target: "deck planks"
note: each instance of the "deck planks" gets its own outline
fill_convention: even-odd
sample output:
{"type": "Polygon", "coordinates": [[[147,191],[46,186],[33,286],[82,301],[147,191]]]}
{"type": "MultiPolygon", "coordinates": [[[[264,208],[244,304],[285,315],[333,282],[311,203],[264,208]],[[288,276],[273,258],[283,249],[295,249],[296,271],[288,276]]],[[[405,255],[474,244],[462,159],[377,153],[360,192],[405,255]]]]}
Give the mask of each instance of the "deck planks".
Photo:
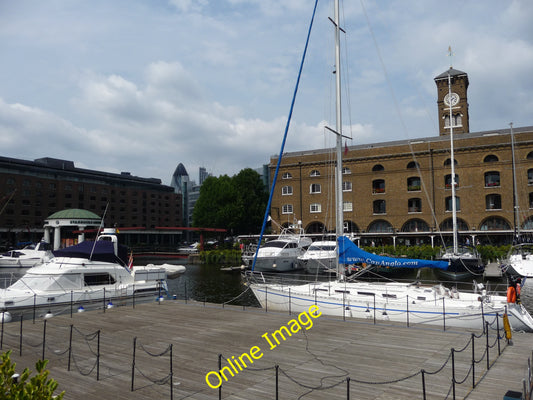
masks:
{"type": "MultiPolygon", "coordinates": [[[[116,307],[105,312],[96,311],[60,316],[47,320],[45,358],[50,360],[48,366],[60,389],[66,391],[65,399],[91,398],[120,399],[170,398],[170,384],[158,385],[143,376],[162,380],[169,372],[169,356],[151,357],[139,348],[140,344],[151,353],[162,353],[171,343],[173,348],[173,399],[218,399],[218,390],[207,387],[204,374],[212,370],[218,371],[218,354],[226,358],[237,357],[258,345],[263,351],[264,356],[223,384],[221,396],[225,399],[275,399],[275,365],[279,365],[279,398],[296,399],[308,392],[303,399],[346,399],[346,376],[350,376],[350,398],[365,399],[422,399],[421,368],[433,373],[449,358],[450,348],[461,349],[471,340],[471,332],[458,329],[443,331],[437,327],[407,327],[401,324],[380,321],[375,325],[369,320],[338,319],[322,316],[315,320],[312,328],[288,337],[272,350],[261,336],[266,332],[273,333],[296,315],[267,312],[261,309],[232,307],[192,302],[166,301],[161,303],[139,304],[134,307],[116,307]],[[96,341],[85,339],[100,329],[100,381],[96,379],[96,341]],[[71,323],[74,327],[73,347],[76,363],[72,362],[71,371],[67,371],[69,333],[71,323]],[[131,373],[134,336],[137,340],[134,392],[131,391],[131,373]],[[388,385],[379,382],[400,380],[412,374],[417,376],[388,385]],[[328,390],[318,389],[336,385],[328,390]]],[[[497,359],[497,346],[490,351],[491,369],[487,372],[485,360],[476,365],[476,387],[472,392],[471,377],[456,389],[456,397],[477,400],[502,399],[507,390],[520,390],[533,344],[533,334],[514,333],[513,346],[506,346],[505,341],[501,340],[502,354],[497,359]]],[[[42,353],[43,320],[37,320],[34,325],[30,320],[23,323],[23,350],[19,357],[19,321],[4,325],[3,351],[13,349],[12,358],[20,369],[27,367],[32,369],[42,353]]],[[[451,361],[437,375],[425,375],[427,399],[444,399],[451,388],[451,361]]],[[[457,379],[464,379],[470,368],[471,349],[455,355],[457,379]]],[[[485,338],[475,339],[477,359],[483,354],[485,338]]],[[[490,344],[496,339],[491,335],[490,344]]]]}

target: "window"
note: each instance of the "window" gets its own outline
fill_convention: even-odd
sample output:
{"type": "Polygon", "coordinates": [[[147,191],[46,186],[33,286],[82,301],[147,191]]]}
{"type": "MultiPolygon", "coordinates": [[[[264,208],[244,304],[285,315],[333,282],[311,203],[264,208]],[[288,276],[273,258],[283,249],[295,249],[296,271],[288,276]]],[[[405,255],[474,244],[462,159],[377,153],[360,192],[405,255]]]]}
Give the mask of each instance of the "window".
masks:
{"type": "Polygon", "coordinates": [[[373,203],[373,213],[376,214],[385,214],[386,212],[386,204],[385,200],[375,200],[373,203]]]}
{"type": "Polygon", "coordinates": [[[533,185],[533,169],[529,169],[527,172],[528,181],[528,185],[533,185]]]}
{"type": "Polygon", "coordinates": [[[347,201],[343,202],[343,211],[346,212],[352,212],[353,210],[353,203],[351,202],[345,202],[347,201]]]}
{"type": "Polygon", "coordinates": [[[319,171],[317,170],[312,170],[310,174],[311,177],[317,177],[321,175],[319,171]]]}
{"type": "Polygon", "coordinates": [[[310,193],[321,193],[321,185],[319,184],[311,184],[310,187],[310,193]]]}
{"type": "Polygon", "coordinates": [[[377,164],[373,166],[372,171],[375,172],[384,171],[384,167],[380,164],[377,164]]]}
{"type": "Polygon", "coordinates": [[[421,189],[421,181],[419,177],[409,177],[407,180],[407,190],[410,191],[420,191],[421,189]]]}
{"type": "Polygon", "coordinates": [[[485,173],[485,187],[499,187],[500,185],[500,173],[497,171],[491,171],[485,173]]]}
{"type": "Polygon", "coordinates": [[[310,204],[310,213],[320,213],[321,211],[321,204],[319,203],[312,203],[314,204],[310,204]]]}
{"type": "Polygon", "coordinates": [[[408,163],[407,168],[408,169],[419,169],[420,167],[419,163],[415,161],[412,161],[408,163]]]}
{"type": "Polygon", "coordinates": [[[351,174],[351,172],[350,168],[346,167],[343,167],[342,170],[342,174],[351,174]]]}
{"type": "Polygon", "coordinates": [[[483,161],[484,163],[497,162],[499,161],[498,157],[495,155],[491,155],[493,154],[486,156],[483,161]]]}
{"type": "MultiPolygon", "coordinates": [[[[445,166],[449,166],[447,167],[451,166],[451,158],[450,160],[449,158],[445,160],[444,165],[445,166]]],[[[454,165],[458,165],[458,164],[457,160],[454,160],[454,165]]]]}
{"type": "Polygon", "coordinates": [[[84,280],[85,286],[106,285],[115,284],[115,279],[108,273],[88,273],[84,274],[84,280]]]}
{"type": "Polygon", "coordinates": [[[283,172],[282,179],[292,179],[292,177],[291,173],[287,172],[285,172],[284,174],[283,172]]]}
{"type": "Polygon", "coordinates": [[[293,212],[293,208],[292,204],[286,204],[282,206],[282,214],[292,214],[293,212]]]}
{"type": "Polygon", "coordinates": [[[293,194],[293,190],[292,186],[283,186],[282,189],[282,195],[291,195],[293,194]]]}
{"type": "Polygon", "coordinates": [[[491,194],[486,196],[486,210],[501,210],[501,195],[497,194],[491,194]]]}
{"type": "Polygon", "coordinates": [[[412,198],[408,200],[408,212],[411,213],[418,213],[422,212],[422,203],[420,198],[412,198]]]}
{"type": "MultiPolygon", "coordinates": [[[[445,188],[447,189],[451,189],[452,185],[451,178],[452,178],[451,174],[449,174],[445,176],[445,188]]],[[[459,185],[459,177],[456,173],[455,175],[455,187],[457,188],[459,185]]]]}
{"type": "Polygon", "coordinates": [[[343,192],[351,192],[352,190],[352,182],[346,181],[345,180],[342,184],[342,188],[343,192]]]}
{"type": "Polygon", "coordinates": [[[381,193],[385,193],[385,181],[382,179],[377,179],[379,180],[374,180],[372,183],[372,193],[375,194],[381,193]]]}
{"type": "MultiPolygon", "coordinates": [[[[448,212],[452,212],[452,196],[450,196],[445,199],[445,203],[446,211],[448,212]]],[[[456,197],[456,211],[460,211],[460,198],[458,197],[456,197]]]]}
{"type": "MultiPolygon", "coordinates": [[[[462,126],[462,115],[458,113],[452,115],[453,125],[453,127],[458,127],[462,126]]],[[[449,127],[450,125],[450,117],[448,113],[444,118],[444,125],[445,127],[449,127]]]]}

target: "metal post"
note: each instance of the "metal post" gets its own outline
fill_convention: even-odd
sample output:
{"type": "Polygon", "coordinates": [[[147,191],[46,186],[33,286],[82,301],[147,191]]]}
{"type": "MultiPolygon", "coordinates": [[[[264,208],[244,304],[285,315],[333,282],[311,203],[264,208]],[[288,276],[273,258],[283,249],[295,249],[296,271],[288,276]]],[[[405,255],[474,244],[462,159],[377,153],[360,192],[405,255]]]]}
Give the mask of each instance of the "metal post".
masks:
{"type": "Polygon", "coordinates": [[[487,370],[491,369],[490,368],[490,364],[489,347],[489,323],[487,322],[485,322],[486,332],[486,345],[487,363],[487,370]]]}
{"type": "Polygon", "coordinates": [[[72,319],[73,315],[73,292],[71,289],[70,308],[70,316],[72,319]]]}
{"type": "Polygon", "coordinates": [[[343,321],[345,321],[345,312],[346,308],[345,303],[345,291],[343,291],[343,321]]]}
{"type": "Polygon", "coordinates": [[[33,309],[33,324],[35,324],[36,310],[36,294],[34,294],[33,309]]]}
{"type": "Polygon", "coordinates": [[[69,342],[68,361],[68,366],[67,370],[70,371],[71,362],[72,346],[72,345],[73,325],[71,323],[70,328],[69,342]]]}
{"type": "Polygon", "coordinates": [[[104,286],[103,291],[103,311],[105,314],[106,308],[106,290],[104,286]]]}
{"type": "Polygon", "coordinates": [[[455,400],[456,396],[455,383],[455,364],[454,353],[455,351],[453,347],[451,350],[452,369],[452,383],[453,395],[453,399],[455,400]]]}
{"type": "Polygon", "coordinates": [[[174,345],[170,344],[170,400],[173,400],[173,346],[174,345]]]}
{"type": "Polygon", "coordinates": [[[187,291],[187,285],[185,281],[184,282],[185,298],[185,304],[187,304],[187,296],[188,298],[187,291]]]}
{"type": "Polygon", "coordinates": [[[99,380],[100,362],[100,330],[98,330],[97,337],[97,381],[99,380]]]}
{"type": "Polygon", "coordinates": [[[423,400],[426,400],[426,394],[425,377],[425,370],[423,369],[421,370],[422,384],[423,396],[423,400]]]}
{"type": "Polygon", "coordinates": [[[47,321],[45,318],[43,328],[43,340],[42,355],[42,359],[40,360],[45,360],[45,351],[46,333],[46,329],[47,321]]]}
{"type": "Polygon", "coordinates": [[[136,345],[137,337],[134,337],[133,342],[133,353],[132,360],[131,379],[131,391],[134,391],[134,375],[135,367],[136,349],[136,345]]]}
{"type": "Polygon", "coordinates": [[[376,323],[376,303],[375,292],[373,295],[373,305],[374,311],[373,309],[374,313],[374,326],[376,323]]]}
{"type": "Polygon", "coordinates": [[[268,287],[265,287],[265,312],[268,312],[268,287]]]}
{"type": "MultiPolygon", "coordinates": [[[[443,296],[442,300],[443,298],[443,328],[444,332],[446,330],[445,307],[445,299],[443,296]]],[[[453,165],[453,160],[452,163],[453,165]]]]}
{"type": "Polygon", "coordinates": [[[23,316],[21,313],[20,320],[20,328],[19,345],[19,355],[22,356],[22,349],[23,331],[23,316]]]}
{"type": "Polygon", "coordinates": [[[3,349],[3,344],[4,330],[4,326],[5,312],[6,311],[2,312],[1,330],[0,345],[0,349],[3,349]]]}
{"type": "MultiPolygon", "coordinates": [[[[219,372],[222,368],[222,354],[219,354],[218,356],[218,360],[219,372]]],[[[219,387],[219,400],[223,399],[222,398],[222,383],[219,387]]]]}
{"type": "Polygon", "coordinates": [[[407,294],[406,298],[407,299],[406,302],[407,320],[407,327],[409,327],[409,297],[407,294]]]}
{"type": "Polygon", "coordinates": [[[347,386],[347,400],[350,400],[350,377],[348,377],[346,378],[347,386]]]}
{"type": "Polygon", "coordinates": [[[132,301],[132,307],[134,310],[135,306],[135,285],[133,286],[132,301]]]}
{"type": "Polygon", "coordinates": [[[279,398],[279,365],[275,365],[275,399],[278,400],[279,398]]]}
{"type": "Polygon", "coordinates": [[[472,387],[475,388],[475,344],[474,342],[475,338],[475,334],[473,333],[471,334],[472,350],[472,387]]]}
{"type": "Polygon", "coordinates": [[[289,315],[291,315],[291,288],[289,288],[289,315]]]}
{"type": "Polygon", "coordinates": [[[496,313],[496,319],[497,333],[498,351],[498,356],[502,355],[501,354],[500,338],[499,331],[500,333],[499,326],[499,315],[500,314],[496,313]]]}

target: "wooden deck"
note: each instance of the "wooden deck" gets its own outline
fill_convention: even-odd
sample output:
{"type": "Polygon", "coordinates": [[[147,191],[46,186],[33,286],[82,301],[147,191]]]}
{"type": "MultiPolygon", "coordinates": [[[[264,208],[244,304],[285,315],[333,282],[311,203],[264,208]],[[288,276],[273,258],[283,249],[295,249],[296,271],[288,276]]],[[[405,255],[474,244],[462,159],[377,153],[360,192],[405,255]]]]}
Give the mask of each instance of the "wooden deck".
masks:
{"type": "MultiPolygon", "coordinates": [[[[223,399],[275,399],[276,368],[278,364],[279,399],[347,399],[347,377],[350,377],[350,399],[423,399],[421,369],[428,371],[424,375],[427,399],[452,399],[452,372],[451,347],[460,350],[471,342],[472,332],[457,329],[442,331],[435,327],[407,327],[392,323],[357,320],[340,320],[322,316],[314,320],[311,328],[294,334],[271,350],[262,335],[270,334],[298,316],[267,312],[256,308],[224,307],[212,304],[166,300],[160,304],[154,303],[103,310],[54,317],[46,322],[45,358],[50,360],[48,369],[66,393],[65,399],[171,399],[170,380],[161,385],[155,381],[165,381],[170,372],[170,345],[172,345],[172,399],[219,399],[219,390],[208,387],[204,377],[209,371],[219,371],[218,356],[223,354],[222,367],[227,365],[226,358],[237,358],[257,345],[264,355],[222,384],[221,395],[223,399]],[[133,341],[137,338],[133,388],[132,379],[133,341]],[[68,372],[68,347],[72,324],[71,368],[68,372]],[[100,364],[96,364],[98,344],[96,331],[100,331],[100,364]]],[[[533,334],[514,333],[512,347],[502,340],[500,357],[494,334],[489,335],[491,369],[487,371],[486,358],[475,365],[476,387],[472,390],[472,373],[462,385],[456,385],[456,397],[476,400],[501,399],[508,390],[520,391],[533,345],[533,334]]],[[[44,322],[39,319],[34,325],[30,319],[22,323],[22,356],[19,356],[21,321],[14,321],[4,326],[2,351],[11,350],[19,372],[26,366],[33,370],[36,361],[42,357],[44,322]]],[[[471,369],[472,349],[471,344],[465,351],[453,354],[457,381],[463,381],[471,369]]],[[[487,340],[484,336],[474,340],[476,361],[482,358],[487,340]]]]}

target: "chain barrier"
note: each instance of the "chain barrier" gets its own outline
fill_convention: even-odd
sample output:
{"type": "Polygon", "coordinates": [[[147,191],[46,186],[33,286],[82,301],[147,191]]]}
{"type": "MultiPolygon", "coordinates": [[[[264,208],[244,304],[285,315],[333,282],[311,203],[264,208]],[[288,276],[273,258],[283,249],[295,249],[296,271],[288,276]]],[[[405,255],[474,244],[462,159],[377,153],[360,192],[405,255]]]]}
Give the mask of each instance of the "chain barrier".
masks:
{"type": "Polygon", "coordinates": [[[135,389],[135,371],[137,371],[140,375],[153,384],[160,385],[164,385],[168,383],[170,388],[170,399],[173,400],[173,345],[169,344],[166,349],[158,353],[154,353],[148,350],[141,344],[137,340],[137,336],[133,340],[133,353],[131,369],[131,391],[133,392],[135,389]],[[143,351],[147,354],[152,357],[162,357],[168,354],[170,363],[169,374],[161,378],[157,379],[150,377],[143,372],[136,364],[137,359],[136,354],[137,347],[143,351]]]}

